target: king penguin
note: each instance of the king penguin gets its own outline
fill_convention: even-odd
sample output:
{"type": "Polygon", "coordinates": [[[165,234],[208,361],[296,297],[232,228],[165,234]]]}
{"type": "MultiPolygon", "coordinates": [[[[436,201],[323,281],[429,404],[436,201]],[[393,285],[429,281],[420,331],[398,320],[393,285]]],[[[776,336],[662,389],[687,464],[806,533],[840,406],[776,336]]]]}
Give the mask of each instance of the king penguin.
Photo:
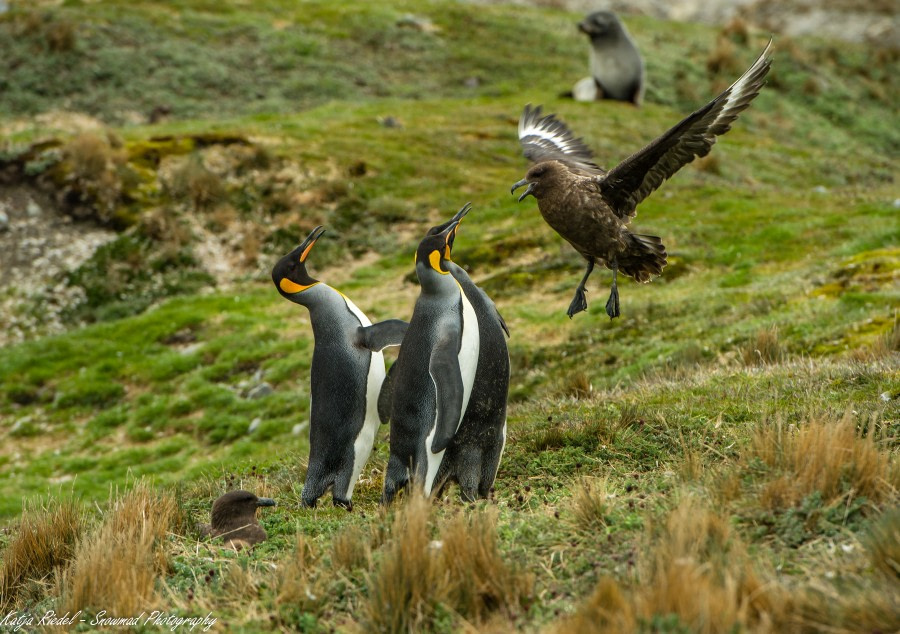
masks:
{"type": "Polygon", "coordinates": [[[352,510],[352,493],[360,473],[372,450],[379,421],[377,408],[378,396],[386,373],[382,351],[386,346],[400,345],[408,324],[398,319],[387,320],[374,325],[352,301],[337,290],[311,277],[306,268],[306,261],[314,245],[325,231],[320,225],[312,231],[302,244],[279,260],[272,270],[273,282],[283,297],[308,308],[314,337],[310,382],[310,446],[309,465],[301,496],[304,504],[310,507],[332,486],[333,504],[352,510]]]}
{"type": "MultiPolygon", "coordinates": [[[[449,482],[455,482],[460,486],[462,498],[467,501],[488,497],[496,476],[506,440],[506,413],[510,373],[509,354],[506,339],[509,335],[509,329],[493,302],[484,291],[475,284],[463,268],[448,259],[446,266],[461,287],[465,296],[474,308],[478,324],[479,346],[478,360],[471,395],[460,426],[445,453],[434,483],[438,493],[449,482]]],[[[454,239],[459,227],[459,221],[471,209],[468,203],[449,221],[456,224],[448,240],[451,253],[454,239]]],[[[430,229],[429,235],[441,234],[449,222],[430,229]]]]}
{"type": "Polygon", "coordinates": [[[459,429],[471,397],[480,351],[478,320],[475,309],[450,269],[450,254],[453,235],[469,208],[464,209],[435,233],[430,232],[420,243],[415,254],[415,269],[421,288],[397,360],[392,368],[388,397],[381,398],[383,410],[389,410],[390,425],[390,452],[384,483],[382,502],[388,504],[410,480],[428,496],[434,489],[445,454],[459,429]]]}

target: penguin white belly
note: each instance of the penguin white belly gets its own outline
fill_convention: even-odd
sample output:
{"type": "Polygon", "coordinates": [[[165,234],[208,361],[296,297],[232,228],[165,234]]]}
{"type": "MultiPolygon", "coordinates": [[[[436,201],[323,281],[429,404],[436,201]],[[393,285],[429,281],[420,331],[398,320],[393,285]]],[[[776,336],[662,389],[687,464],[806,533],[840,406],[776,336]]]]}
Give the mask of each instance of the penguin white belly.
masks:
{"type": "MultiPolygon", "coordinates": [[[[459,420],[456,425],[457,431],[465,414],[473,386],[475,373],[477,369],[480,345],[477,316],[471,304],[460,287],[460,296],[463,310],[461,342],[458,354],[458,359],[463,386],[463,397],[459,420]]],[[[424,490],[426,496],[430,495],[433,488],[435,479],[445,450],[435,453],[431,451],[432,443],[437,430],[437,411],[435,417],[433,426],[425,441],[425,451],[427,458],[427,469],[424,490]]]]}
{"type": "MultiPolygon", "coordinates": [[[[352,476],[347,493],[348,498],[352,497],[353,490],[363,467],[370,455],[373,447],[375,435],[380,422],[377,411],[377,402],[380,389],[386,374],[385,370],[383,352],[372,352],[371,354],[367,379],[366,394],[366,410],[363,425],[354,442],[354,460],[352,476]]],[[[363,312],[348,298],[341,294],[349,309],[356,317],[363,327],[370,326],[371,322],[363,312]]]]}
{"type": "Polygon", "coordinates": [[[497,461],[497,466],[494,473],[494,481],[496,477],[499,470],[500,459],[505,449],[507,429],[507,422],[505,419],[504,421],[501,433],[502,435],[502,442],[501,447],[497,461]]]}

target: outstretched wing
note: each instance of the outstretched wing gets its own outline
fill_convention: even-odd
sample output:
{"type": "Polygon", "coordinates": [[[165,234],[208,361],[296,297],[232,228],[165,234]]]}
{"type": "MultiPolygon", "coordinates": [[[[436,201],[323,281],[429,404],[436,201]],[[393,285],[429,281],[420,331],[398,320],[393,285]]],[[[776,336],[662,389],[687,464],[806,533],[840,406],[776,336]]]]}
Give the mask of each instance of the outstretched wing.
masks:
{"type": "Polygon", "coordinates": [[[696,158],[707,155],[719,135],[728,131],[731,124],[759,93],[772,62],[769,54],[772,40],[754,63],[736,82],[705,106],[687,117],[664,134],[639,151],[623,161],[598,181],[603,196],[617,215],[622,218],[633,215],[636,206],[662,183],[682,167],[696,158]]]}
{"type": "Polygon", "coordinates": [[[529,103],[525,108],[518,125],[518,135],[524,156],[536,164],[546,160],[559,160],[574,169],[589,175],[601,175],[606,172],[592,161],[593,153],[581,138],[576,138],[566,125],[553,114],[542,116],[542,106],[532,108],[529,103]]]}

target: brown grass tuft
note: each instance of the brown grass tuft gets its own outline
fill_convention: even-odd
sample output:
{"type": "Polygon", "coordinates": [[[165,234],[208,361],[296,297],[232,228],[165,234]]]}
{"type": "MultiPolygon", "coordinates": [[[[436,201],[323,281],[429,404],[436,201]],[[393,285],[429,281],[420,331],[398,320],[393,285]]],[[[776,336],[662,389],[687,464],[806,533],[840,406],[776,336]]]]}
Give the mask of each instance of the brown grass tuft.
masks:
{"type": "Polygon", "coordinates": [[[558,390],[558,395],[581,399],[591,398],[593,387],[589,376],[583,372],[574,372],[565,376],[560,382],[558,390]]]}
{"type": "Polygon", "coordinates": [[[45,27],[45,37],[50,50],[56,52],[67,52],[75,49],[76,42],[76,32],[74,24],[66,20],[58,20],[52,22],[45,27]]]}
{"type": "Polygon", "coordinates": [[[595,591],[559,629],[560,634],[579,633],[636,631],[635,621],[648,623],[659,617],[677,620],[678,631],[709,633],[741,631],[769,631],[774,616],[781,614],[782,605],[755,571],[742,543],[730,530],[728,520],[705,507],[691,497],[685,497],[661,524],[648,530],[648,546],[639,557],[638,578],[633,588],[626,592],[612,579],[602,579],[595,591]]]}
{"type": "Polygon", "coordinates": [[[360,607],[363,630],[367,632],[412,632],[428,629],[435,616],[438,605],[448,596],[448,579],[442,568],[435,548],[431,543],[429,527],[430,503],[421,495],[413,493],[407,496],[405,504],[397,513],[394,519],[390,541],[386,544],[381,562],[368,579],[369,595],[360,607]]]}
{"type": "Polygon", "coordinates": [[[167,567],[162,541],[179,512],[176,501],[170,493],[155,493],[146,482],[140,481],[125,495],[111,500],[110,508],[102,525],[79,542],[72,564],[61,578],[60,599],[63,611],[76,611],[89,607],[104,609],[113,614],[137,614],[154,600],[154,580],[167,567]]]}
{"type": "Polygon", "coordinates": [[[752,629],[767,622],[775,608],[774,599],[765,589],[765,585],[752,567],[751,561],[737,535],[732,535],[727,519],[706,508],[693,498],[686,497],[670,514],[655,536],[652,550],[640,572],[640,589],[636,598],[638,613],[645,617],[674,614],[693,632],[722,632],[752,629]]]}
{"type": "Polygon", "coordinates": [[[0,606],[4,611],[12,609],[30,584],[41,585],[58,569],[64,567],[74,555],[76,542],[82,532],[83,520],[80,508],[72,498],[57,500],[53,498],[36,510],[25,508],[22,518],[13,538],[5,549],[0,564],[0,606]]]}
{"type": "Polygon", "coordinates": [[[696,169],[705,172],[716,175],[722,175],[722,163],[719,157],[719,154],[712,153],[700,158],[695,161],[696,169]]]}
{"type": "Polygon", "coordinates": [[[743,361],[746,366],[761,365],[766,365],[780,362],[783,358],[784,354],[778,337],[777,326],[770,329],[766,329],[758,331],[754,339],[747,344],[741,351],[743,361]]]}
{"type": "Polygon", "coordinates": [[[869,558],[873,567],[883,573],[887,578],[895,579],[900,583],[900,508],[895,507],[886,511],[871,527],[864,541],[869,558]]]}
{"type": "Polygon", "coordinates": [[[593,533],[604,528],[607,523],[606,517],[610,510],[610,492],[606,479],[589,478],[585,477],[579,480],[575,486],[572,501],[572,510],[576,526],[582,531],[593,533]]]}
{"type": "Polygon", "coordinates": [[[581,604],[573,615],[561,622],[553,631],[557,634],[614,634],[638,631],[638,624],[633,606],[624,593],[618,582],[608,577],[602,577],[592,594],[581,604]]]}
{"type": "Polygon", "coordinates": [[[785,427],[780,423],[761,426],[754,435],[745,459],[749,462],[759,460],[781,476],[770,481],[760,493],[759,501],[765,508],[778,509],[790,507],[815,491],[820,491],[825,503],[832,502],[845,495],[864,496],[877,505],[895,496],[900,482],[900,470],[889,452],[881,450],[876,444],[873,430],[863,437],[858,434],[853,416],[849,411],[840,421],[813,420],[795,430],[785,427]]]}
{"type": "Polygon", "coordinates": [[[317,611],[324,594],[319,586],[316,573],[319,557],[306,537],[298,533],[294,550],[289,560],[283,565],[279,578],[278,592],[276,602],[280,606],[286,606],[295,607],[303,611],[317,611]]]}
{"type": "Polygon", "coordinates": [[[888,360],[900,351],[900,316],[895,317],[892,328],[876,338],[873,342],[863,347],[854,349],[850,351],[851,358],[861,362],[874,362],[884,360],[888,360]]]}
{"type": "Polygon", "coordinates": [[[728,38],[739,44],[745,45],[749,42],[750,34],[750,28],[746,20],[741,17],[736,16],[729,22],[725,25],[720,33],[721,37],[728,38]]]}
{"type": "MultiPolygon", "coordinates": [[[[125,165],[125,156],[123,150],[114,148],[109,135],[99,135],[95,133],[83,133],[70,140],[63,148],[64,159],[62,167],[70,195],[89,207],[101,221],[109,221],[122,193],[123,187],[122,176],[125,165]]],[[[73,210],[76,215],[85,213],[77,208],[73,210]]]]}
{"type": "Polygon", "coordinates": [[[706,65],[708,70],[711,75],[727,74],[729,75],[734,74],[740,70],[740,64],[735,51],[735,46],[729,38],[720,36],[717,40],[716,47],[709,54],[706,65]]]}
{"type": "Polygon", "coordinates": [[[173,195],[188,200],[195,210],[204,210],[211,209],[224,199],[225,193],[224,185],[218,175],[208,169],[199,157],[190,157],[173,175],[173,195]]]}
{"type": "Polygon", "coordinates": [[[370,532],[358,526],[352,525],[345,528],[334,536],[332,543],[332,564],[338,569],[350,571],[360,568],[369,568],[371,564],[370,532]]]}
{"type": "Polygon", "coordinates": [[[509,618],[514,617],[527,608],[532,596],[534,575],[518,571],[506,563],[497,545],[496,511],[477,511],[468,516],[461,512],[444,525],[441,536],[441,567],[449,576],[449,603],[462,616],[477,623],[484,623],[495,612],[509,618]]]}

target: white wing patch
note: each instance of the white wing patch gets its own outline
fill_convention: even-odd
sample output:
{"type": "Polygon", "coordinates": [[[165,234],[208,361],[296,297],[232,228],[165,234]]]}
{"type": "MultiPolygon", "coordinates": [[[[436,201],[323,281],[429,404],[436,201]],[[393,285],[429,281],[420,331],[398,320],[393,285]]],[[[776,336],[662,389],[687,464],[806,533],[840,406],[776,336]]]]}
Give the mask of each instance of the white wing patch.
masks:
{"type": "Polygon", "coordinates": [[[544,145],[541,141],[548,142],[560,151],[567,154],[575,152],[576,148],[571,138],[565,138],[570,135],[561,134],[557,131],[548,129],[542,125],[547,120],[539,119],[526,125],[520,118],[518,132],[519,139],[544,145]]]}

